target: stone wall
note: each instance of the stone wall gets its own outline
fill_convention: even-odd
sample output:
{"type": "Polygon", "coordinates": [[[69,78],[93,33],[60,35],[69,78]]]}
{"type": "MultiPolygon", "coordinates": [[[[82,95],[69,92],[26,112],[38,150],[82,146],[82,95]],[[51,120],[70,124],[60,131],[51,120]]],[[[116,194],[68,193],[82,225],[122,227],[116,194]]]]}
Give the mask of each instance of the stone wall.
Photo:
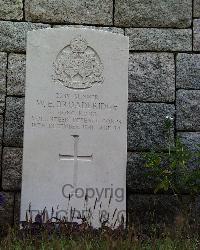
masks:
{"type": "Polygon", "coordinates": [[[129,84],[128,135],[128,161],[127,168],[128,206],[135,216],[147,221],[149,212],[154,206],[158,221],[162,220],[163,213],[172,220],[177,210],[177,204],[172,196],[163,194],[153,195],[153,181],[144,176],[144,171],[142,155],[153,147],[165,151],[166,145],[163,133],[164,129],[163,125],[166,115],[174,116],[174,136],[179,135],[187,146],[194,149],[194,145],[200,143],[200,0],[92,0],[0,0],[0,112],[1,164],[1,190],[4,194],[6,199],[5,205],[0,207],[0,222],[18,222],[19,216],[23,137],[23,129],[25,70],[25,40],[27,31],[49,27],[59,27],[63,25],[74,26],[87,26],[92,28],[103,29],[124,34],[130,37],[129,84]]]}

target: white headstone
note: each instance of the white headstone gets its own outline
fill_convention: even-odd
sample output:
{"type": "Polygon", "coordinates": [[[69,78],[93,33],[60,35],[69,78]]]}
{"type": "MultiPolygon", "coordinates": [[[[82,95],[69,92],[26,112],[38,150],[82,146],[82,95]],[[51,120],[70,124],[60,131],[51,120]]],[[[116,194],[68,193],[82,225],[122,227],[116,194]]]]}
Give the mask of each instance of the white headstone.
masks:
{"type": "Polygon", "coordinates": [[[85,217],[95,227],[99,227],[102,221],[108,220],[108,226],[117,227],[125,217],[126,203],[126,172],[127,150],[127,113],[128,91],[128,38],[122,35],[108,32],[81,28],[56,28],[29,32],[27,40],[26,87],[25,112],[24,147],[22,185],[21,210],[21,221],[24,221],[28,210],[32,210],[32,218],[45,209],[50,219],[53,206],[54,217],[65,218],[69,221],[77,221],[79,217],[85,217]]]}

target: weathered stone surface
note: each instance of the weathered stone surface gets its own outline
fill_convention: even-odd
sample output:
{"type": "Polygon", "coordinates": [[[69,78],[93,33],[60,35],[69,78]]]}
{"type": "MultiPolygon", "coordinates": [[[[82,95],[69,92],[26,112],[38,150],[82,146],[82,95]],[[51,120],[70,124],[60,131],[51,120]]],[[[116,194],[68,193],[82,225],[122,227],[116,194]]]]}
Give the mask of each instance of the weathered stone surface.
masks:
{"type": "Polygon", "coordinates": [[[194,51],[200,51],[200,19],[196,19],[194,20],[193,21],[193,37],[194,35],[193,40],[193,47],[194,51]]]}
{"type": "Polygon", "coordinates": [[[177,98],[176,102],[177,112],[176,126],[178,130],[200,131],[200,90],[178,90],[177,93],[177,98]]]}
{"type": "Polygon", "coordinates": [[[127,203],[128,207],[128,212],[130,216],[132,223],[136,224],[138,223],[141,225],[149,225],[152,223],[158,224],[167,223],[165,222],[172,224],[174,221],[179,212],[179,206],[178,202],[175,197],[174,197],[170,195],[141,195],[138,194],[129,196],[127,203]]]}
{"type": "Polygon", "coordinates": [[[7,68],[6,70],[7,66],[7,54],[5,53],[0,53],[0,113],[3,113],[5,108],[5,101],[6,85],[6,74],[7,68]]]}
{"type": "MultiPolygon", "coordinates": [[[[186,148],[195,153],[195,152],[199,151],[200,139],[200,132],[179,132],[177,133],[178,139],[179,137],[181,141],[186,147],[186,148]]],[[[199,161],[195,155],[189,162],[189,166],[192,168],[199,168],[199,161]]]]}
{"type": "Polygon", "coordinates": [[[143,150],[150,149],[154,148],[159,150],[167,148],[166,147],[165,121],[167,115],[173,118],[175,110],[174,105],[170,104],[158,103],[129,103],[128,112],[128,150],[143,150]]]}
{"type": "Polygon", "coordinates": [[[10,192],[1,192],[1,194],[4,198],[4,201],[2,205],[0,205],[0,225],[3,226],[7,226],[5,225],[9,224],[13,223],[13,214],[14,198],[14,194],[10,192]]]}
{"type": "Polygon", "coordinates": [[[199,147],[197,146],[200,145],[200,132],[178,132],[177,134],[178,136],[187,148],[192,151],[197,151],[199,147]]]}
{"type": "Polygon", "coordinates": [[[127,172],[126,174],[127,178],[126,178],[128,190],[132,192],[138,192],[153,193],[156,184],[155,183],[155,178],[153,178],[149,175],[150,176],[147,176],[148,170],[145,166],[145,162],[146,162],[144,153],[133,153],[129,152],[128,155],[127,168],[127,172]]]}
{"type": "Polygon", "coordinates": [[[23,132],[24,112],[24,98],[11,97],[7,97],[6,102],[5,125],[4,123],[4,144],[7,146],[22,146],[23,144],[23,132]]]}
{"type": "Polygon", "coordinates": [[[177,64],[176,62],[177,67],[177,71],[176,84],[177,88],[192,89],[200,89],[200,55],[198,54],[178,54],[177,57],[177,64]]]}
{"type": "MultiPolygon", "coordinates": [[[[151,224],[156,224],[163,225],[166,229],[165,224],[173,224],[177,225],[178,221],[186,219],[183,214],[185,211],[182,210],[183,207],[188,209],[187,217],[194,218],[199,221],[199,216],[200,206],[199,197],[196,198],[195,201],[192,201],[189,196],[182,196],[182,201],[178,200],[178,198],[174,195],[143,195],[137,194],[135,195],[130,195],[128,199],[128,213],[130,214],[129,219],[130,217],[130,223],[138,224],[143,227],[143,229],[147,226],[151,226],[151,224]]],[[[161,229],[163,227],[158,227],[161,229]]]]}
{"type": "Polygon", "coordinates": [[[0,93],[6,93],[6,74],[7,68],[6,70],[7,66],[7,54],[2,52],[0,54],[0,93]]]}
{"type": "Polygon", "coordinates": [[[26,65],[25,64],[26,56],[22,54],[10,54],[8,58],[8,66],[7,85],[7,94],[10,95],[24,95],[25,87],[25,69],[26,65]]]}
{"type": "Polygon", "coordinates": [[[44,24],[36,24],[25,22],[16,22],[4,21],[0,21],[0,51],[17,52],[24,52],[25,50],[25,42],[27,30],[28,31],[36,29],[40,29],[50,27],[50,25],[44,24]]]}
{"type": "Polygon", "coordinates": [[[115,25],[118,25],[128,27],[175,27],[182,28],[191,26],[192,14],[192,0],[182,0],[184,1],[176,0],[157,0],[147,1],[131,0],[133,1],[127,0],[115,0],[115,25]]]}
{"type": "Polygon", "coordinates": [[[200,0],[194,0],[194,17],[199,18],[200,18],[200,0]]]}
{"type": "Polygon", "coordinates": [[[125,29],[125,34],[129,36],[130,40],[129,39],[130,45],[130,50],[134,50],[161,51],[191,51],[192,49],[192,31],[189,29],[162,29],[150,28],[152,29],[144,28],[127,28],[129,29],[125,29]]]}
{"type": "Polygon", "coordinates": [[[5,94],[1,94],[0,92],[0,114],[2,114],[4,112],[5,108],[5,94]]]}
{"type": "Polygon", "coordinates": [[[13,148],[5,147],[3,150],[3,154],[2,173],[2,186],[4,190],[17,190],[21,189],[21,180],[22,160],[22,149],[20,148],[13,148]]]}
{"type": "Polygon", "coordinates": [[[65,1],[59,0],[55,1],[37,0],[25,0],[25,16],[26,20],[30,21],[51,22],[75,23],[94,24],[103,24],[107,25],[112,24],[113,1],[109,0],[92,0],[94,1],[87,0],[81,1],[83,0],[71,0],[65,1]]]}
{"type": "Polygon", "coordinates": [[[21,20],[23,17],[23,1],[21,0],[0,0],[0,7],[1,5],[0,12],[0,19],[9,20],[21,20]]]}
{"type": "MultiPolygon", "coordinates": [[[[200,140],[200,132],[179,132],[177,133],[178,139],[179,137],[181,141],[186,147],[186,148],[193,152],[197,152],[199,150],[200,140]]],[[[191,160],[190,158],[189,164],[190,168],[199,168],[199,162],[196,156],[193,156],[191,160]]]]}
{"type": "Polygon", "coordinates": [[[3,115],[0,115],[0,146],[2,144],[3,136],[3,115]]]}
{"type": "Polygon", "coordinates": [[[175,69],[174,58],[173,54],[165,53],[131,53],[129,59],[129,101],[141,101],[164,102],[170,102],[174,101],[175,95],[175,69]]]}
{"type": "Polygon", "coordinates": [[[53,28],[69,27],[80,28],[84,28],[91,29],[100,30],[107,31],[120,34],[124,34],[124,30],[123,28],[111,27],[104,27],[94,26],[78,25],[54,25],[53,28]]]}

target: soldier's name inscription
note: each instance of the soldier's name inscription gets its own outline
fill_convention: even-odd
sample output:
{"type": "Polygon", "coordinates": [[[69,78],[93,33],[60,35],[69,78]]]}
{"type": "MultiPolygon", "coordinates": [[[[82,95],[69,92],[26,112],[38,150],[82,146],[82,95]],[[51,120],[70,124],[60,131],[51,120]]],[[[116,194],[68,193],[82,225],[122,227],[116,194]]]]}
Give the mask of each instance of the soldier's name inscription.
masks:
{"type": "Polygon", "coordinates": [[[41,114],[32,114],[31,126],[34,128],[49,128],[72,129],[102,130],[111,131],[119,131],[122,121],[119,114],[119,120],[115,117],[111,116],[110,110],[111,112],[117,115],[119,105],[100,101],[103,99],[99,95],[95,94],[91,95],[79,94],[74,93],[70,94],[56,93],[54,100],[46,99],[36,99],[36,106],[40,106],[41,114]],[[104,112],[104,116],[99,116],[99,112],[104,112]],[[106,116],[106,110],[108,111],[106,116]]]}

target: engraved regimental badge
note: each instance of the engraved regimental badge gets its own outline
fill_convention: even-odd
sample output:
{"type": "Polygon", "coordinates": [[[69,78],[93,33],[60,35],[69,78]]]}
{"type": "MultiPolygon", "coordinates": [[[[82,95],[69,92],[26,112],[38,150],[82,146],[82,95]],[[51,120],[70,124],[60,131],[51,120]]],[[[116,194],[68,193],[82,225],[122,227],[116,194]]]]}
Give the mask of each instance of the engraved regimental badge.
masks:
{"type": "Polygon", "coordinates": [[[63,48],[59,53],[53,65],[53,81],[64,86],[68,88],[77,89],[84,89],[89,88],[96,84],[102,84],[104,79],[102,75],[103,71],[103,65],[101,62],[100,58],[95,50],[89,46],[86,40],[80,36],[78,36],[71,40],[70,44],[63,48]]]}

